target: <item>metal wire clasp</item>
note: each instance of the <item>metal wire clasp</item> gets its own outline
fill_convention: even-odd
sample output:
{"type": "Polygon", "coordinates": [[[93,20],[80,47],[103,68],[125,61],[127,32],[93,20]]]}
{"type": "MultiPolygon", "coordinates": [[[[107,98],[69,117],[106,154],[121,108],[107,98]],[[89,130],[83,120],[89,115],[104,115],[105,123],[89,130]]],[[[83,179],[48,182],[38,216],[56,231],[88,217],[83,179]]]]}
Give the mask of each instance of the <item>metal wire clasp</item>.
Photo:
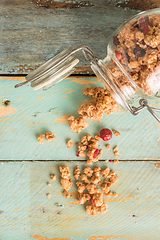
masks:
{"type": "Polygon", "coordinates": [[[148,101],[145,99],[140,99],[139,103],[140,105],[141,106],[137,107],[132,106],[131,108],[131,112],[133,115],[137,115],[139,114],[141,110],[146,109],[153,115],[158,122],[160,122],[160,118],[156,115],[154,111],[160,112],[160,109],[152,107],[151,108],[148,104],[148,101]]]}

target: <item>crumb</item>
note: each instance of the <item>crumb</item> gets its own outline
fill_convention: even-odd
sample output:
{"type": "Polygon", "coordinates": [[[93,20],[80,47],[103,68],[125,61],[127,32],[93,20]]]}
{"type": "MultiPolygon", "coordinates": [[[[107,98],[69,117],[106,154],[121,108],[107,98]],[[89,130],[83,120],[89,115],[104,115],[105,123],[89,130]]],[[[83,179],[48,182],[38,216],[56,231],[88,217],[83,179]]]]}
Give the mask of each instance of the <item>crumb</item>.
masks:
{"type": "Polygon", "coordinates": [[[80,175],[80,170],[79,166],[77,166],[74,171],[74,177],[77,181],[80,175]]]}
{"type": "Polygon", "coordinates": [[[109,150],[111,150],[111,146],[108,144],[107,143],[106,148],[109,150]]]}
{"type": "Polygon", "coordinates": [[[62,166],[64,167],[60,166],[59,168],[60,172],[60,176],[63,178],[68,179],[70,178],[70,172],[68,167],[66,166],[62,166]]]}
{"type": "Polygon", "coordinates": [[[96,215],[96,207],[92,205],[90,206],[86,206],[86,212],[88,215],[92,215],[92,216],[96,215]]]}
{"type": "Polygon", "coordinates": [[[95,167],[97,168],[94,168],[93,172],[95,172],[100,173],[101,169],[100,167],[95,167]]]}
{"type": "Polygon", "coordinates": [[[91,181],[92,183],[97,184],[98,184],[98,183],[100,180],[99,173],[96,173],[92,176],[91,181]]]}
{"type": "Polygon", "coordinates": [[[99,135],[95,135],[95,139],[98,141],[102,139],[101,138],[99,135]]]}
{"type": "Polygon", "coordinates": [[[80,177],[82,180],[83,181],[86,183],[90,183],[90,181],[85,174],[81,174],[80,177]]]}
{"type": "Polygon", "coordinates": [[[88,165],[93,165],[92,160],[93,159],[88,159],[87,162],[88,165]]]}
{"type": "Polygon", "coordinates": [[[84,174],[86,174],[87,177],[91,177],[93,172],[93,170],[89,167],[87,167],[83,170],[84,174]]]}
{"type": "Polygon", "coordinates": [[[118,195],[115,191],[114,193],[113,191],[112,196],[117,197],[118,195]]]}
{"type": "Polygon", "coordinates": [[[114,164],[118,164],[120,162],[118,160],[114,160],[113,163],[114,164]]]}
{"type": "Polygon", "coordinates": [[[71,187],[73,184],[74,183],[70,180],[72,179],[66,179],[62,178],[61,181],[62,188],[68,191],[71,187]]]}
{"type": "Polygon", "coordinates": [[[51,196],[51,194],[49,193],[47,193],[47,197],[50,198],[51,196]]]}
{"type": "Polygon", "coordinates": [[[73,146],[73,141],[72,140],[68,140],[67,145],[68,149],[71,149],[73,146]]]}
{"type": "Polygon", "coordinates": [[[109,167],[107,167],[107,168],[102,171],[101,170],[101,175],[106,178],[108,175],[110,171],[109,167]]]}
{"type": "Polygon", "coordinates": [[[114,184],[119,180],[117,179],[119,179],[117,175],[116,174],[110,177],[110,182],[114,184]]]}
{"type": "Polygon", "coordinates": [[[46,135],[47,142],[48,142],[52,141],[56,139],[55,135],[51,132],[47,132],[46,135]]]}
{"type": "Polygon", "coordinates": [[[119,136],[120,134],[118,131],[114,130],[111,131],[113,132],[115,136],[119,136]]]}
{"type": "Polygon", "coordinates": [[[69,120],[69,125],[72,131],[75,131],[79,133],[80,132],[84,129],[88,127],[89,125],[89,124],[85,119],[83,116],[79,116],[78,118],[75,118],[75,116],[71,116],[67,119],[69,120]]]}
{"type": "Polygon", "coordinates": [[[45,134],[40,134],[42,135],[38,136],[38,138],[37,138],[39,142],[39,144],[43,144],[44,142],[43,141],[45,137],[45,134]]]}
{"type": "Polygon", "coordinates": [[[96,185],[95,185],[91,183],[89,184],[88,185],[87,183],[86,188],[89,193],[89,194],[93,194],[97,193],[97,189],[96,185]]]}
{"type": "Polygon", "coordinates": [[[51,174],[51,180],[54,181],[56,180],[56,175],[55,174],[51,174]]]}
{"type": "Polygon", "coordinates": [[[78,203],[82,205],[84,204],[91,199],[91,198],[90,194],[86,193],[79,193],[78,196],[78,203]]]}
{"type": "Polygon", "coordinates": [[[63,194],[65,198],[68,198],[66,199],[70,198],[70,195],[69,191],[65,190],[64,190],[63,194]]]}
{"type": "Polygon", "coordinates": [[[103,214],[107,212],[107,204],[103,203],[101,206],[97,207],[96,206],[96,211],[99,213],[103,214]]]}
{"type": "Polygon", "coordinates": [[[107,197],[108,197],[112,195],[112,192],[110,191],[104,195],[107,197]]]}
{"type": "Polygon", "coordinates": [[[105,162],[109,162],[109,160],[105,160],[105,162]]]}
{"type": "Polygon", "coordinates": [[[103,183],[101,186],[102,190],[104,193],[108,193],[109,192],[109,188],[107,183],[103,183]]]}
{"type": "Polygon", "coordinates": [[[95,203],[95,206],[98,207],[102,205],[103,203],[103,193],[95,193],[95,195],[94,193],[92,197],[95,203]]]}
{"type": "Polygon", "coordinates": [[[51,185],[51,183],[48,182],[47,185],[49,188],[51,185]]]}

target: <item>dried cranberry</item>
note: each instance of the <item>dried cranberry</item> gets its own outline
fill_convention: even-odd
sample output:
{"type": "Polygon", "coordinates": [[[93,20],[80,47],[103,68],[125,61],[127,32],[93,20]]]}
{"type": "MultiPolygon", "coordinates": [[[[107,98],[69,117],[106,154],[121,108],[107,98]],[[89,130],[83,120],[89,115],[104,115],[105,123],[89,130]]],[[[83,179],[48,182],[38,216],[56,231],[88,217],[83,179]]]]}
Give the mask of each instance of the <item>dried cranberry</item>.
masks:
{"type": "Polygon", "coordinates": [[[113,36],[113,42],[116,46],[120,44],[118,37],[117,38],[118,34],[117,36],[113,36]]]}
{"type": "Polygon", "coordinates": [[[115,51],[116,57],[119,61],[120,60],[123,58],[121,54],[117,51],[115,51]]]}
{"type": "Polygon", "coordinates": [[[100,133],[100,137],[105,141],[107,141],[111,139],[112,137],[112,133],[110,129],[105,128],[101,130],[100,133]]]}
{"type": "Polygon", "coordinates": [[[91,203],[92,201],[93,206],[95,206],[95,202],[93,198],[91,198],[91,203]]]}
{"type": "Polygon", "coordinates": [[[79,157],[79,153],[77,151],[76,153],[77,157],[79,157]]]}
{"type": "Polygon", "coordinates": [[[142,57],[146,54],[146,50],[138,46],[137,47],[133,49],[133,53],[138,57],[142,57]]]}
{"type": "Polygon", "coordinates": [[[112,62],[116,65],[115,61],[111,59],[112,62]]]}
{"type": "Polygon", "coordinates": [[[141,17],[139,21],[139,29],[145,34],[148,32],[149,18],[148,16],[143,16],[145,17],[141,17]]]}
{"type": "Polygon", "coordinates": [[[94,153],[93,158],[96,158],[99,153],[99,149],[96,149],[94,153]]]}

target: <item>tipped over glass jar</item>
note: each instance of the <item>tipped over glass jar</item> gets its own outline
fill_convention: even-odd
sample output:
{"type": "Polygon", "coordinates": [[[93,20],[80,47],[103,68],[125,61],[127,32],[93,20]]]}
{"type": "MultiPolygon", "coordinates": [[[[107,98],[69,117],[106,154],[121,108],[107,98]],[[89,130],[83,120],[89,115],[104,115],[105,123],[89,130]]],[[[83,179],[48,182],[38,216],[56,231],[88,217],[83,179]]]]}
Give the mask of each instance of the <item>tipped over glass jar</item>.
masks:
{"type": "Polygon", "coordinates": [[[147,109],[160,123],[160,118],[155,113],[155,111],[160,112],[160,109],[149,107],[147,99],[153,98],[160,89],[160,8],[155,9],[146,11],[136,15],[123,24],[110,36],[107,48],[107,54],[106,58],[102,60],[96,58],[92,50],[88,47],[84,45],[74,49],[67,49],[49,60],[32,72],[27,75],[25,82],[16,85],[15,87],[19,87],[29,83],[36,90],[40,88],[46,90],[61,81],[75,71],[74,67],[79,61],[77,52],[81,50],[87,60],[91,62],[91,67],[95,74],[119,105],[125,109],[130,111],[133,115],[138,115],[142,109],[147,109]],[[135,99],[139,99],[140,107],[130,106],[133,104],[135,99]]]}

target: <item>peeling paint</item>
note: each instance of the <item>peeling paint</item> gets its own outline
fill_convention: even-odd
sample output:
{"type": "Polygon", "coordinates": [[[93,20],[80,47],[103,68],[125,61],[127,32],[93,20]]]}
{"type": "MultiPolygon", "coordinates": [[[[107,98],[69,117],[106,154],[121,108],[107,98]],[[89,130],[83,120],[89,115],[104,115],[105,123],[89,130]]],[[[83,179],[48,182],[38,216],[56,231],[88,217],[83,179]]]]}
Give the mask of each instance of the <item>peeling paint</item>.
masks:
{"type": "Polygon", "coordinates": [[[8,115],[9,116],[13,115],[17,110],[14,106],[13,108],[13,105],[8,106],[7,107],[5,106],[0,106],[0,117],[3,117],[8,115]]]}
{"type": "Polygon", "coordinates": [[[55,121],[53,121],[53,123],[56,122],[63,123],[67,123],[68,124],[69,123],[68,119],[69,115],[73,115],[69,113],[70,114],[65,114],[61,117],[59,118],[55,121]]]}
{"type": "Polygon", "coordinates": [[[88,79],[80,78],[77,77],[70,81],[71,82],[75,82],[82,85],[86,85],[86,87],[90,87],[90,84],[95,84],[96,85],[100,83],[98,80],[96,81],[89,80],[94,78],[86,78],[88,79]]]}
{"type": "Polygon", "coordinates": [[[36,234],[31,237],[39,240],[70,240],[70,238],[48,238],[44,236],[36,234]]]}
{"type": "Polygon", "coordinates": [[[37,7],[42,7],[47,9],[52,8],[66,9],[70,8],[70,9],[75,8],[86,7],[90,7],[94,5],[92,4],[88,1],[81,0],[81,1],[74,0],[64,1],[60,2],[62,1],[48,0],[47,2],[44,0],[32,0],[32,3],[36,4],[37,7]]]}
{"type": "Polygon", "coordinates": [[[154,166],[158,168],[160,168],[160,162],[156,162],[158,163],[154,163],[154,166]]]}
{"type": "Polygon", "coordinates": [[[129,237],[130,238],[123,236],[125,235],[106,235],[104,236],[92,236],[87,239],[90,240],[107,240],[120,239],[124,239],[122,240],[127,239],[125,240],[129,239],[127,240],[131,239],[129,240],[135,240],[139,238],[129,237]]]}

